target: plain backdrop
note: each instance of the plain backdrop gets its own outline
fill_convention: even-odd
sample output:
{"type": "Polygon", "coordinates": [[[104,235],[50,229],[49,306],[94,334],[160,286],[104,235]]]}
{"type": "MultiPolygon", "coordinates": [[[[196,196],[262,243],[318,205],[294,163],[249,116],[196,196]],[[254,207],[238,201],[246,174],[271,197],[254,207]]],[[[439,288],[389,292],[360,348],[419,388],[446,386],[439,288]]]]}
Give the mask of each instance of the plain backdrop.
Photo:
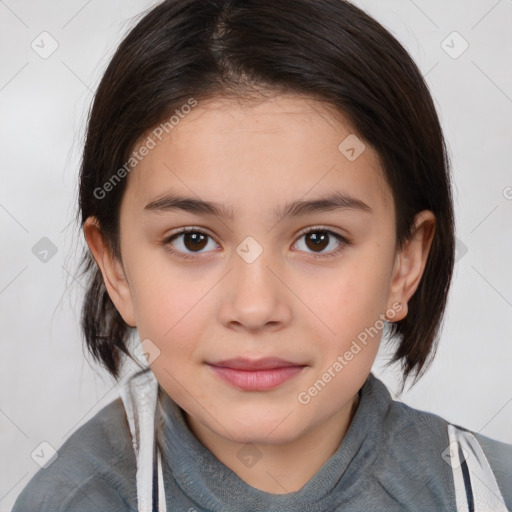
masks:
{"type": "MultiPolygon", "coordinates": [[[[79,327],[80,301],[84,290],[82,280],[76,277],[82,239],[76,221],[77,175],[87,112],[102,73],[119,42],[134,23],[134,17],[155,3],[148,0],[73,0],[68,2],[0,0],[0,74],[0,220],[1,232],[0,273],[0,302],[2,343],[0,401],[0,512],[7,511],[39,466],[30,455],[45,441],[57,450],[71,433],[119,395],[117,383],[86,357],[79,327]]],[[[400,39],[418,64],[435,99],[452,159],[458,245],[455,274],[437,358],[425,376],[399,399],[414,407],[437,414],[448,420],[498,440],[512,443],[512,75],[512,2],[508,0],[393,0],[355,1],[400,39]]],[[[393,390],[397,389],[397,370],[382,368],[388,354],[384,344],[372,371],[393,390]]]]}

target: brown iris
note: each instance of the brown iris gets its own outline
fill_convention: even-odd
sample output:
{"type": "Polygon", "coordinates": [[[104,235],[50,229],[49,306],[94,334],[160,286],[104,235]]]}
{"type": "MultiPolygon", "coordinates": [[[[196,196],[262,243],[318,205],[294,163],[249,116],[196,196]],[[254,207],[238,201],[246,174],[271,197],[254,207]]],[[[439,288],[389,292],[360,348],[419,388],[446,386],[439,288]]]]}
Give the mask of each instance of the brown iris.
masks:
{"type": "Polygon", "coordinates": [[[198,251],[204,248],[207,242],[208,236],[204,234],[197,232],[192,232],[188,233],[183,233],[183,240],[185,247],[189,250],[194,251],[198,251]]]}
{"type": "Polygon", "coordinates": [[[313,250],[318,250],[316,249],[322,250],[328,245],[329,237],[328,233],[324,231],[317,231],[305,234],[307,247],[313,250]]]}

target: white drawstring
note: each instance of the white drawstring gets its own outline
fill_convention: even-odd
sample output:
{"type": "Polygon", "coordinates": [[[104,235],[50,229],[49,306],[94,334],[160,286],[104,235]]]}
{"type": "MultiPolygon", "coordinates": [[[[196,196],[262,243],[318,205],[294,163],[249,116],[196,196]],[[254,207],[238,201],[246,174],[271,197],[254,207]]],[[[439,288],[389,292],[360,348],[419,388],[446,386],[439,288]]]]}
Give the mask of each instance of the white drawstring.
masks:
{"type": "Polygon", "coordinates": [[[504,499],[500,491],[493,472],[481,447],[477,440],[470,432],[460,429],[449,423],[448,430],[450,444],[449,448],[450,462],[453,473],[457,508],[457,512],[469,512],[469,501],[473,502],[473,512],[508,512],[504,499]],[[467,467],[467,487],[464,478],[464,471],[467,467]]]}
{"type": "MultiPolygon", "coordinates": [[[[155,420],[158,390],[158,381],[149,368],[141,371],[136,372],[121,388],[120,395],[124,405],[129,426],[137,465],[136,472],[137,499],[139,512],[154,512],[152,507],[153,489],[153,463],[155,436],[155,420]]],[[[162,498],[165,503],[165,494],[163,488],[163,480],[160,457],[159,455],[158,474],[160,511],[166,511],[161,506],[162,498]]]]}
{"type": "MultiPolygon", "coordinates": [[[[158,382],[149,367],[145,370],[138,370],[121,388],[120,395],[125,408],[137,464],[136,479],[138,512],[153,512],[153,463],[155,436],[155,419],[157,410],[158,382]]],[[[457,512],[469,512],[469,502],[472,502],[474,512],[508,512],[493,472],[479,443],[471,433],[448,424],[448,433],[450,444],[449,455],[453,473],[457,508],[457,512]],[[466,470],[466,483],[464,476],[466,470]]],[[[166,512],[166,501],[163,476],[161,451],[157,451],[158,512],[166,512]]]]}
{"type": "Polygon", "coordinates": [[[166,512],[166,500],[164,484],[163,478],[162,463],[160,450],[158,450],[158,486],[159,512],[166,512]]]}

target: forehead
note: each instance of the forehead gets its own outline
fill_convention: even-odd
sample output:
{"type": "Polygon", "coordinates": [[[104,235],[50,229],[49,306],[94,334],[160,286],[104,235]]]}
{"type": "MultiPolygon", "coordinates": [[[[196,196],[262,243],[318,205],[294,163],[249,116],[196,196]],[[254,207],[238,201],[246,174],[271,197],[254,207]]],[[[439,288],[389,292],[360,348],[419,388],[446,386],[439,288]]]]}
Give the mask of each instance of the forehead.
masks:
{"type": "Polygon", "coordinates": [[[163,134],[160,141],[150,132],[143,137],[136,149],[150,136],[158,143],[141,160],[129,175],[124,202],[139,210],[150,202],[167,193],[179,193],[225,204],[237,215],[265,214],[262,209],[303,198],[307,199],[334,191],[342,192],[372,204],[372,209],[385,210],[392,208],[391,192],[384,179],[378,156],[373,149],[358,138],[347,119],[332,107],[314,100],[294,95],[281,95],[261,101],[248,103],[234,99],[218,98],[200,103],[163,134]]]}

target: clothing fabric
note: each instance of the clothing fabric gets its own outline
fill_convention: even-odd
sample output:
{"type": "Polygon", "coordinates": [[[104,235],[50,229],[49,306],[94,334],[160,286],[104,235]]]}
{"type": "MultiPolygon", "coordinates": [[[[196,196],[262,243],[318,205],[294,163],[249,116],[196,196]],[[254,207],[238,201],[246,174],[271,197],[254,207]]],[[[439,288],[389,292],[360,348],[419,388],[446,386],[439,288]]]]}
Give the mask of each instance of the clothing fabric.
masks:
{"type": "Polygon", "coordinates": [[[58,451],[58,457],[48,468],[39,470],[18,497],[12,512],[53,511],[108,511],[253,512],[416,511],[506,512],[512,510],[512,445],[494,440],[450,423],[435,414],[415,409],[393,399],[383,383],[371,373],[360,390],[360,402],[352,421],[338,449],[303,488],[296,492],[280,495],[270,494],[250,486],[216,458],[189,430],[181,410],[158,384],[151,371],[147,369],[134,375],[124,388],[120,398],[105,407],[73,434],[58,451]]]}

